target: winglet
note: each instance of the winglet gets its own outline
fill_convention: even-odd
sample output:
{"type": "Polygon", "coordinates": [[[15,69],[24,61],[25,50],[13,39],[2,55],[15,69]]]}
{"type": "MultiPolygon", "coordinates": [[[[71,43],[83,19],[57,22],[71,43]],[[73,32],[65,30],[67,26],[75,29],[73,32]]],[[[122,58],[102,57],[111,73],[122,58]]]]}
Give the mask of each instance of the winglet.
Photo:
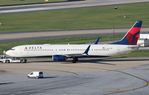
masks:
{"type": "Polygon", "coordinates": [[[99,36],[94,43],[94,44],[98,44],[100,39],[99,36]]]}
{"type": "Polygon", "coordinates": [[[90,46],[92,45],[89,45],[83,54],[89,55],[88,54],[88,53],[90,49],[90,46]]]}

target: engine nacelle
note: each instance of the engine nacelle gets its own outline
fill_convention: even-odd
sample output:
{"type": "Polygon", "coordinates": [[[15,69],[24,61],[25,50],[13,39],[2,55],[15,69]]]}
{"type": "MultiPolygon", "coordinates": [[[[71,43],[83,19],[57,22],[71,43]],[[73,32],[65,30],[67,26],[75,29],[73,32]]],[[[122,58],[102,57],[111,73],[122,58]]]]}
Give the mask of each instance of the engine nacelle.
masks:
{"type": "Polygon", "coordinates": [[[66,61],[66,56],[62,55],[53,55],[52,57],[52,61],[66,61]]]}

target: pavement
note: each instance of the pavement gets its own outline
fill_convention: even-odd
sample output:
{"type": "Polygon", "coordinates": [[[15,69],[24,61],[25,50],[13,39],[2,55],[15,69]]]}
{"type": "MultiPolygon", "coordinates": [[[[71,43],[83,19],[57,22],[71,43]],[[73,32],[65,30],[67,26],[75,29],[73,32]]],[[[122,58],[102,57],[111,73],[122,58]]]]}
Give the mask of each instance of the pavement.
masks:
{"type": "Polygon", "coordinates": [[[68,2],[54,3],[40,4],[24,5],[10,6],[6,6],[0,7],[0,14],[6,13],[10,13],[25,12],[37,11],[50,10],[62,9],[71,8],[75,8],[86,7],[101,6],[107,5],[120,4],[132,3],[141,2],[149,2],[149,0],[85,0],[83,1],[68,2]]]}
{"type": "Polygon", "coordinates": [[[110,60],[104,60],[95,62],[93,61],[87,62],[89,61],[80,61],[79,63],[73,64],[69,62],[32,62],[30,61],[29,63],[25,64],[14,63],[10,64],[0,64],[0,95],[148,95],[149,91],[148,92],[149,86],[149,75],[148,77],[149,71],[149,58],[146,58],[146,60],[141,60],[142,58],[135,60],[128,59],[130,60],[122,60],[118,59],[110,60]],[[32,71],[43,71],[45,76],[43,79],[31,79],[27,78],[26,74],[32,71]]]}

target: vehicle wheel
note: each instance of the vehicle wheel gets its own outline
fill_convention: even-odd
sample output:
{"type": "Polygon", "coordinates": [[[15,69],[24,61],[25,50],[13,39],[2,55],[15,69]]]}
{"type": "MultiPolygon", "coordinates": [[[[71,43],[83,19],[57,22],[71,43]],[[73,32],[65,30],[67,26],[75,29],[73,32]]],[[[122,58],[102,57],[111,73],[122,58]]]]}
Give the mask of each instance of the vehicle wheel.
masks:
{"type": "Polygon", "coordinates": [[[20,63],[23,63],[23,59],[22,60],[21,58],[20,63]]]}
{"type": "Polygon", "coordinates": [[[8,63],[10,63],[10,60],[8,60],[8,63]]]}
{"type": "Polygon", "coordinates": [[[10,63],[10,60],[6,60],[5,63],[10,63]]]}

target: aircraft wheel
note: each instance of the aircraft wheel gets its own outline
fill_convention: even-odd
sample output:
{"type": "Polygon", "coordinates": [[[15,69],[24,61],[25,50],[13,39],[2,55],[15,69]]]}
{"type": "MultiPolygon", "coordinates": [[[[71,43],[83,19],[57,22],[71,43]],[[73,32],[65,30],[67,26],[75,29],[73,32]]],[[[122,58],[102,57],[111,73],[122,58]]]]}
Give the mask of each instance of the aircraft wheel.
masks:
{"type": "Polygon", "coordinates": [[[27,61],[27,59],[21,59],[20,62],[22,63],[26,63],[27,61]]]}
{"type": "Polygon", "coordinates": [[[76,63],[78,60],[78,58],[77,57],[73,57],[72,63],[76,63]]]}
{"type": "Polygon", "coordinates": [[[27,59],[24,59],[24,63],[27,63],[27,59]]]}

